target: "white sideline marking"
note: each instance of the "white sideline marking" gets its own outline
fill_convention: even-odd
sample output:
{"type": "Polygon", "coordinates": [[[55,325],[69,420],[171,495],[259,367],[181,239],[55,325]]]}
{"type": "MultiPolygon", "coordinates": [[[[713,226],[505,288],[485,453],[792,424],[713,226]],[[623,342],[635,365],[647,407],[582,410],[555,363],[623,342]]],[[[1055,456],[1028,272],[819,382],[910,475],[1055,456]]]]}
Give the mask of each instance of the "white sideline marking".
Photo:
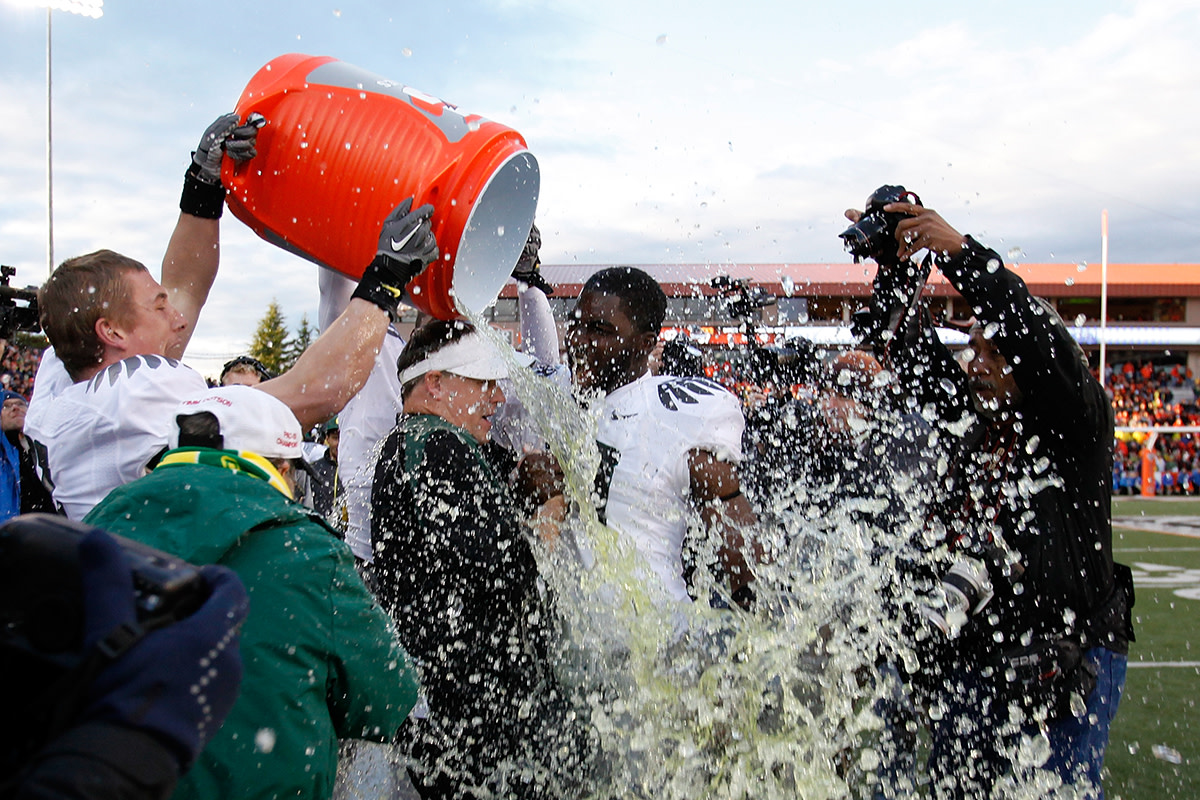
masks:
{"type": "Polygon", "coordinates": [[[1200,661],[1168,662],[1128,661],[1128,668],[1200,668],[1200,661]]]}
{"type": "Polygon", "coordinates": [[[1150,517],[1132,516],[1116,516],[1112,518],[1112,525],[1116,527],[1195,538],[1200,538],[1200,517],[1188,516],[1175,516],[1163,515],[1150,517]]]}

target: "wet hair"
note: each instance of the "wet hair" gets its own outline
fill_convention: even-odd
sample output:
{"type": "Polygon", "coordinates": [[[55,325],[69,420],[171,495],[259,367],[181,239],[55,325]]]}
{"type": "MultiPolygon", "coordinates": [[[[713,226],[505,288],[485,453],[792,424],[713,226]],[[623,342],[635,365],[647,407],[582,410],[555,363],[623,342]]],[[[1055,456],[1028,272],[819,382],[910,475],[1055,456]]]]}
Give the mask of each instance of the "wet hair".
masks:
{"type": "MultiPolygon", "coordinates": [[[[476,329],[470,322],[459,320],[448,321],[432,319],[414,330],[410,338],[397,359],[397,372],[398,376],[411,367],[476,329]]],[[[423,376],[419,376],[402,385],[401,399],[406,401],[423,376]]]]}
{"type": "Polygon", "coordinates": [[[219,422],[215,415],[207,411],[192,414],[176,416],[176,424],[179,429],[179,447],[202,447],[216,449],[224,449],[224,444],[219,422]]]}
{"type": "Polygon", "coordinates": [[[883,395],[880,378],[883,368],[877,359],[868,352],[852,349],[835,354],[826,365],[826,380],[828,389],[837,394],[863,401],[879,402],[883,395]]]}
{"type": "Polygon", "coordinates": [[[661,287],[654,278],[642,270],[627,266],[619,266],[601,270],[589,277],[580,294],[591,292],[615,296],[621,299],[626,313],[637,330],[657,334],[661,328],[666,315],[667,299],[661,287]]]}
{"type": "Polygon", "coordinates": [[[131,299],[125,275],[137,271],[148,272],[147,268],[138,261],[109,250],[100,250],[64,261],[40,289],[38,295],[39,316],[42,328],[70,376],[77,380],[103,360],[105,347],[95,331],[96,321],[106,317],[121,322],[126,322],[131,299]]]}
{"type": "MultiPolygon", "coordinates": [[[[220,428],[220,423],[215,415],[207,411],[176,416],[176,424],[179,429],[178,447],[199,447],[222,450],[226,448],[220,428]]],[[[286,463],[290,463],[294,469],[301,468],[300,460],[263,456],[278,470],[286,463]]]]}
{"type": "Polygon", "coordinates": [[[274,376],[263,363],[249,355],[241,355],[225,363],[220,376],[219,383],[223,386],[227,377],[231,373],[255,374],[263,381],[271,380],[274,376]]]}

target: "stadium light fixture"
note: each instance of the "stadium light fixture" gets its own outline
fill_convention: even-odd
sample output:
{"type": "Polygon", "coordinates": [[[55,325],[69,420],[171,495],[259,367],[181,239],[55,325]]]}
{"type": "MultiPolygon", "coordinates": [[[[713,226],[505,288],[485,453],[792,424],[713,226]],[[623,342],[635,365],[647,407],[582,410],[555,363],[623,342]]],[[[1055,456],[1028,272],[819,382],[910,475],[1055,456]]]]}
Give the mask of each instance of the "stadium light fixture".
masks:
{"type": "Polygon", "coordinates": [[[46,130],[47,222],[47,245],[48,275],[53,273],[54,265],[53,200],[53,157],[52,134],[52,14],[57,10],[95,19],[103,16],[103,0],[6,0],[12,5],[28,8],[44,8],[46,12],[46,130]]]}

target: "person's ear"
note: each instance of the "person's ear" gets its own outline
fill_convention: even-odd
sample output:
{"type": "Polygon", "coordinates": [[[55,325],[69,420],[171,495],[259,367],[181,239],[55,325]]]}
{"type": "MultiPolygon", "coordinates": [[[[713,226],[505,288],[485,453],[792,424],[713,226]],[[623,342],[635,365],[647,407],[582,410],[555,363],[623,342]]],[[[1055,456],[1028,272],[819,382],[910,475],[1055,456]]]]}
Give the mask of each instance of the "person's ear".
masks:
{"type": "Polygon", "coordinates": [[[431,398],[437,400],[441,400],[445,389],[442,379],[443,373],[437,370],[432,370],[424,374],[423,379],[426,391],[431,398]]]}
{"type": "Polygon", "coordinates": [[[647,331],[638,334],[635,340],[639,351],[644,352],[648,358],[658,344],[659,335],[657,331],[647,331]]]}
{"type": "Polygon", "coordinates": [[[107,347],[122,348],[126,345],[123,331],[116,325],[112,319],[105,317],[101,317],[96,320],[94,327],[94,331],[101,343],[107,347]]]}

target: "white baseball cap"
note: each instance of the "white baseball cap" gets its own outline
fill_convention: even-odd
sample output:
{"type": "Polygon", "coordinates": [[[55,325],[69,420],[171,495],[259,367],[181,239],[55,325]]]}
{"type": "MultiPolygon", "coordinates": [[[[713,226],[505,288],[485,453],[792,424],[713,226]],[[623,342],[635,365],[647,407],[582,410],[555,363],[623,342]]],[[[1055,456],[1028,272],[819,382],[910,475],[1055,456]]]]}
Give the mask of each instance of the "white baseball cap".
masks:
{"type": "MultiPolygon", "coordinates": [[[[295,459],[301,457],[303,439],[300,424],[287,405],[273,396],[254,387],[233,385],[211,388],[180,403],[175,412],[176,418],[203,412],[212,413],[218,421],[223,442],[223,449],[247,451],[269,458],[295,459]]],[[[168,445],[173,449],[179,446],[179,430],[177,422],[172,428],[168,445]]]]}
{"type": "MultiPolygon", "coordinates": [[[[398,376],[403,385],[427,372],[436,371],[448,372],[463,377],[481,380],[496,380],[508,377],[509,371],[508,362],[491,341],[478,331],[472,331],[429,355],[425,359],[410,366],[398,376]]],[[[514,353],[513,358],[519,366],[528,366],[535,360],[526,354],[514,353]]]]}

